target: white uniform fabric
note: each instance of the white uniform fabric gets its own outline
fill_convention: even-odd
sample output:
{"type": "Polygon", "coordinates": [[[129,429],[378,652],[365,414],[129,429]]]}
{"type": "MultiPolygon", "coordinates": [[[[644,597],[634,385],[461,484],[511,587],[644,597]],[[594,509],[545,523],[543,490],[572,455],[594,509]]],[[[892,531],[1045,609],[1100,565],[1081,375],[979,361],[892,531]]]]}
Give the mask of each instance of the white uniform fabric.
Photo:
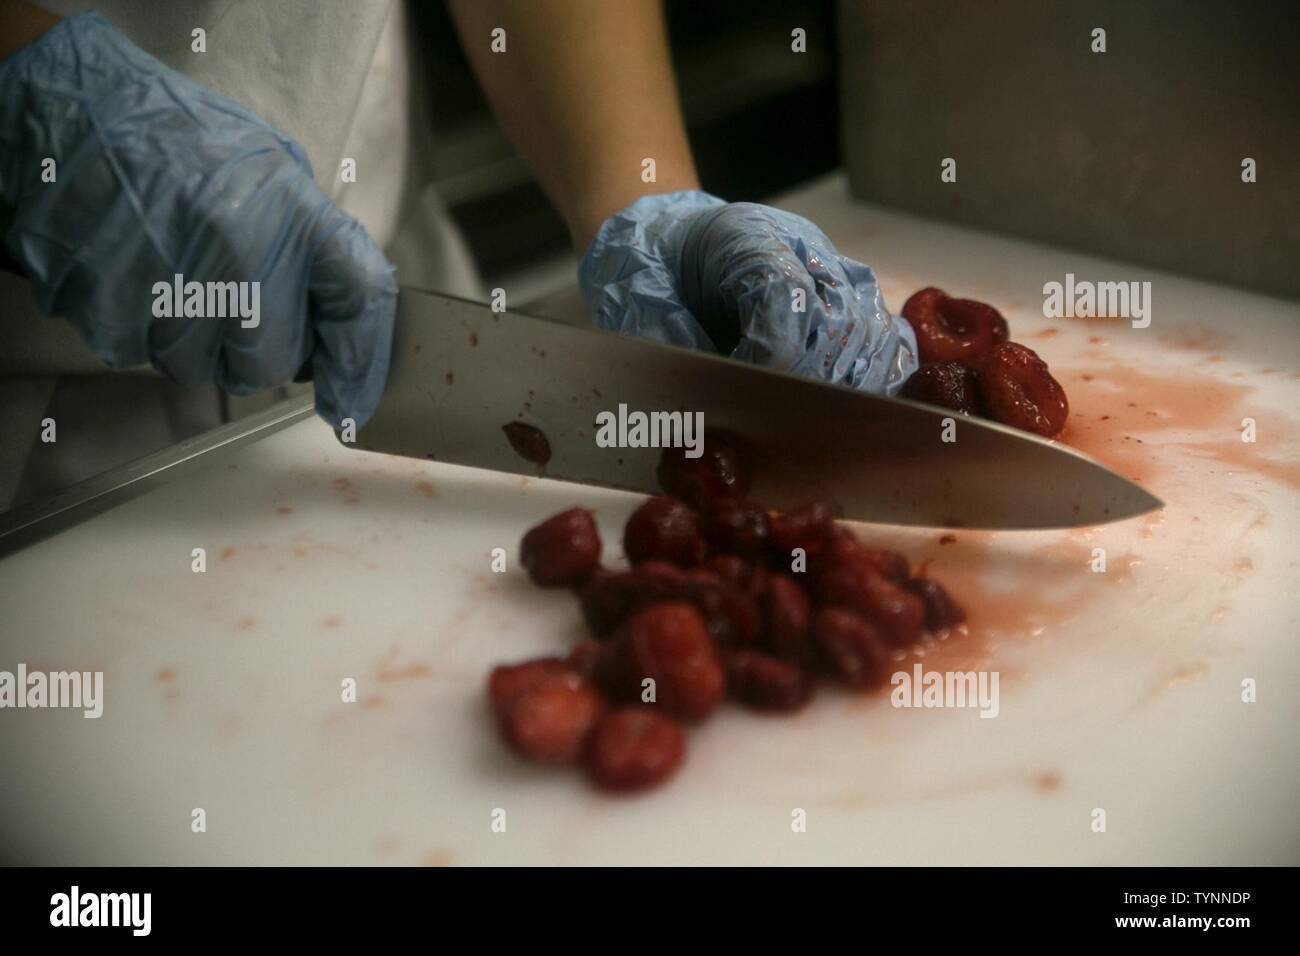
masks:
{"type": "MultiPolygon", "coordinates": [[[[398,268],[398,281],[475,298],[484,297],[472,259],[429,183],[428,116],[422,81],[412,63],[420,44],[407,34],[405,5],[398,0],[175,0],[147,4],[131,0],[39,0],[39,5],[64,18],[97,9],[136,44],[171,67],[246,106],[304,146],[320,187],[368,230],[398,268]],[[345,157],[355,161],[356,182],[342,182],[339,166],[345,157]],[[194,29],[205,30],[206,53],[192,51],[194,29]]],[[[27,282],[0,273],[0,416],[0,511],[52,491],[221,423],[223,403],[213,388],[179,389],[151,370],[109,372],[66,323],[38,315],[27,282]],[[57,421],[57,443],[39,442],[40,423],[47,415],[57,421]]]]}

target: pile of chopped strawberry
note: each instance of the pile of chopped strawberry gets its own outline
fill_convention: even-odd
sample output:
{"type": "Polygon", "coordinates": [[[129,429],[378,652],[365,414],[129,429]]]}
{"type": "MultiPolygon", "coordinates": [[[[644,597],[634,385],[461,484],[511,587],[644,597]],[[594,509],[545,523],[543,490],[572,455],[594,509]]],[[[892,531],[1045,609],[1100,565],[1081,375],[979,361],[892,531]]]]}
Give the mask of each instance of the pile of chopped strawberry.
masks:
{"type": "Polygon", "coordinates": [[[574,507],[529,530],[522,542],[521,561],[538,586],[572,588],[591,634],[567,655],[496,667],[489,681],[489,698],[505,742],[526,759],[556,764],[581,764],[599,787],[617,791],[638,790],[661,782],[673,773],[686,753],[683,728],[707,720],[728,697],[745,707],[763,712],[792,712],[806,705],[824,680],[867,691],[886,685],[897,663],[924,634],[941,634],[963,622],[964,611],[939,583],[915,572],[898,552],[866,547],[836,521],[836,508],[821,502],[778,514],[747,498],[749,478],[734,447],[715,439],[701,458],[688,460],[680,450],[666,450],[657,473],[668,496],[648,498],[628,519],[622,541],[631,569],[617,572],[600,567],[601,540],[590,512],[574,507]]]}
{"type": "Polygon", "coordinates": [[[1047,437],[1059,435],[1070,411],[1064,390],[1050,373],[1047,364],[1031,349],[1009,340],[1008,323],[996,309],[980,301],[952,298],[938,288],[921,289],[907,300],[902,313],[917,334],[920,367],[902,388],[901,396],[997,421],[1047,437]]]}

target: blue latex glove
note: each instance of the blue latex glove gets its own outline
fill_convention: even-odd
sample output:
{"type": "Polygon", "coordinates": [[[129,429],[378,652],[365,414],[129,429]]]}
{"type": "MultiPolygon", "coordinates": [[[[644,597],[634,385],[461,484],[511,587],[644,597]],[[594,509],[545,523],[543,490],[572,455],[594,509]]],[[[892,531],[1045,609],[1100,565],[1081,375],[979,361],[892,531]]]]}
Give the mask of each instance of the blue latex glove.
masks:
{"type": "Polygon", "coordinates": [[[702,192],[688,191],[641,198],[603,224],[579,267],[579,281],[598,327],[634,334],[670,344],[712,351],[785,371],[882,394],[895,394],[917,366],[917,346],[909,323],[888,313],[871,268],[839,255],[827,237],[808,219],[751,202],[729,204],[702,192]],[[797,311],[795,290],[803,290],[804,311],[797,311]]]}
{"type": "Polygon", "coordinates": [[[13,213],[3,242],[32,278],[42,312],[68,317],[103,361],[117,368],[151,363],[179,384],[214,383],[240,394],[289,381],[310,359],[319,413],[337,428],[346,416],[363,424],[377,404],[387,374],[397,290],[392,267],[361,226],[341,212],[317,186],[302,148],[246,109],[182,76],[139,49],[95,13],[65,20],[0,65],[0,195],[13,213]],[[260,323],[232,318],[155,318],[155,285],[181,274],[187,282],[260,282],[260,323]],[[46,157],[56,160],[56,182],[41,181],[46,157]]]}

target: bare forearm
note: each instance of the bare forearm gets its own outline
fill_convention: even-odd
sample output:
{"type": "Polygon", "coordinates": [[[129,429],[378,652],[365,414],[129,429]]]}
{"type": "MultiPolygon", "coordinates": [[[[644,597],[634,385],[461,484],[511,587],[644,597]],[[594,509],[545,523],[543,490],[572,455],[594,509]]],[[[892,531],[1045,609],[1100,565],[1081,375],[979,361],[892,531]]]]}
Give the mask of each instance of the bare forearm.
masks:
{"type": "Polygon", "coordinates": [[[17,52],[39,37],[59,22],[59,18],[37,7],[19,0],[0,0],[0,59],[4,59],[17,52]]]}
{"type": "Polygon", "coordinates": [[[577,249],[583,251],[605,218],[644,195],[699,187],[679,107],[659,0],[546,0],[448,0],[467,54],[500,122],[566,220],[577,249]],[[492,31],[505,29],[505,52],[492,52],[492,31]],[[655,181],[644,181],[643,160],[654,160],[655,181]]]}

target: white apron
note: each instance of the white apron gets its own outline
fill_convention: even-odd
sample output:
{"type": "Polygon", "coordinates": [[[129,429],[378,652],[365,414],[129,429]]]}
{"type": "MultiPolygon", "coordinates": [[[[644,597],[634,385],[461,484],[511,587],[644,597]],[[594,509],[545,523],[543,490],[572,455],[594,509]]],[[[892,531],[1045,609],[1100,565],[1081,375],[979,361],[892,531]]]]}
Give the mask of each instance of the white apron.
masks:
{"type": "MultiPolygon", "coordinates": [[[[484,298],[471,258],[429,183],[428,129],[419,75],[413,82],[404,4],[398,0],[171,0],[165,4],[110,0],[38,0],[39,5],[63,17],[97,9],[138,46],[178,71],[248,107],[301,144],[311,160],[318,184],[342,209],[362,222],[398,268],[398,281],[475,298],[484,298]],[[342,183],[338,171],[345,156],[356,161],[356,183],[342,183]],[[206,53],[192,53],[192,31],[200,26],[206,31],[206,53]]],[[[134,458],[157,451],[283,395],[283,391],[244,399],[220,395],[214,386],[181,390],[150,369],[111,372],[89,351],[69,324],[37,314],[28,282],[0,272],[0,502],[0,511],[33,500],[134,458]],[[55,419],[57,442],[40,442],[41,421],[55,419]]]]}

